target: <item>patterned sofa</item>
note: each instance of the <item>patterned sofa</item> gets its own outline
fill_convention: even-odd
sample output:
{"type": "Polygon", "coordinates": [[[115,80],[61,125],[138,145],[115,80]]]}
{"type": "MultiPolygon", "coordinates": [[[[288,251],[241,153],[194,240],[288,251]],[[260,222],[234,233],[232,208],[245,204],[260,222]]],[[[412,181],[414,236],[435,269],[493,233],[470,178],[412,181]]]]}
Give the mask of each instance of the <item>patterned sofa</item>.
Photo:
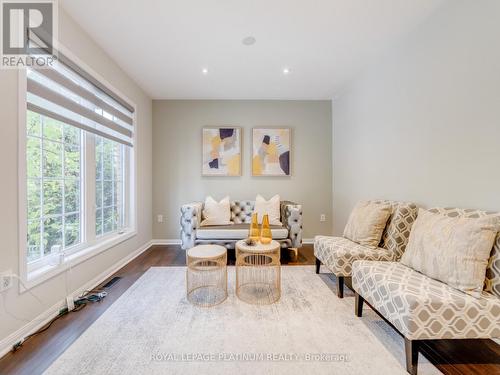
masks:
{"type": "MultiPolygon", "coordinates": [[[[248,236],[249,226],[255,203],[254,201],[232,201],[230,205],[231,213],[231,225],[216,226],[200,226],[202,218],[203,203],[199,202],[186,204],[181,207],[181,216],[180,220],[182,249],[186,250],[198,244],[216,244],[224,246],[229,249],[233,249],[236,241],[246,238],[248,236]]],[[[280,242],[282,248],[293,248],[297,254],[297,249],[302,246],[302,206],[298,204],[288,201],[282,201],[280,204],[282,226],[277,226],[271,225],[271,229],[273,237],[276,241],[280,242]]]]}
{"type": "MultiPolygon", "coordinates": [[[[500,234],[498,234],[489,260],[482,296],[477,298],[453,288],[439,281],[430,278],[400,263],[361,260],[353,263],[352,284],[356,294],[355,311],[357,316],[362,316],[362,308],[364,299],[405,337],[406,365],[409,374],[417,374],[419,340],[455,339],[500,338],[500,234]]],[[[473,210],[435,208],[429,211],[442,213],[449,216],[478,217],[489,215],[500,216],[500,214],[473,210]]]]}
{"type": "Polygon", "coordinates": [[[314,244],[314,254],[316,258],[316,273],[319,273],[321,264],[325,265],[337,278],[337,294],[339,298],[343,298],[344,278],[350,279],[352,271],[352,265],[355,260],[397,261],[402,255],[408,242],[409,236],[413,223],[417,217],[418,209],[416,205],[412,203],[391,201],[384,201],[376,200],[377,203],[383,202],[391,204],[392,212],[383,234],[381,242],[378,248],[371,248],[360,245],[342,237],[316,236],[314,244]]]}

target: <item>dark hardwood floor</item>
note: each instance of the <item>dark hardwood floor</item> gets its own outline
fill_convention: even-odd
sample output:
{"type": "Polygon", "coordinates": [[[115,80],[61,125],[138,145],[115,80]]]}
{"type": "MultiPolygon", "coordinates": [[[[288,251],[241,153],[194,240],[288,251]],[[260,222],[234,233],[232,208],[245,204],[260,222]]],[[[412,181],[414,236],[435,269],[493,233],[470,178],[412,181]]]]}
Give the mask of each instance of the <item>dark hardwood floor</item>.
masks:
{"type": "MultiPolygon", "coordinates": [[[[111,287],[106,298],[101,302],[89,304],[80,311],[70,313],[60,318],[46,331],[27,340],[19,350],[10,353],[0,359],[0,375],[23,374],[31,375],[43,373],[85,330],[145,272],[151,267],[160,266],[185,266],[185,253],[177,246],[153,246],[117,272],[114,276],[121,276],[121,280],[111,287]]],[[[447,340],[436,342],[430,341],[426,342],[422,349],[427,358],[445,374],[482,374],[487,375],[500,374],[500,346],[490,340],[447,340]]],[[[282,257],[282,264],[289,265],[313,265],[315,261],[312,246],[306,244],[300,251],[297,260],[293,253],[283,252],[282,257]]],[[[234,265],[234,254],[229,253],[229,263],[234,265]]]]}

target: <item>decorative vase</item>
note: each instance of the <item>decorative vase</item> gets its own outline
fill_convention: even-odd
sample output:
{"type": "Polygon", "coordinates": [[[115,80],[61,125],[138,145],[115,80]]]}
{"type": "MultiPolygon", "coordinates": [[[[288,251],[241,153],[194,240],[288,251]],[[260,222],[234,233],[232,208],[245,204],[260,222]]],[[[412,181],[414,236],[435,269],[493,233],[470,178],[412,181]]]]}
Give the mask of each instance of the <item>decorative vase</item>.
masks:
{"type": "Polygon", "coordinates": [[[252,218],[249,233],[249,238],[256,242],[259,241],[260,235],[258,220],[258,217],[256,213],[254,213],[253,215],[252,213],[252,218]]]}
{"type": "Polygon", "coordinates": [[[260,235],[260,242],[263,244],[269,244],[272,240],[272,234],[269,223],[269,218],[267,214],[266,213],[263,217],[260,235]]]}

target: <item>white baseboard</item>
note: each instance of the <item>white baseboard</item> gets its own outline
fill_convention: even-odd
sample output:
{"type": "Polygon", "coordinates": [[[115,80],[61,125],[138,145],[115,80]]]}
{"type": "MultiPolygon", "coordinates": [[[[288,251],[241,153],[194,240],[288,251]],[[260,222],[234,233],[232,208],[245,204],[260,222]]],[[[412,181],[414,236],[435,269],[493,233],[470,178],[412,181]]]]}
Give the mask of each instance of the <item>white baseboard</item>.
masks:
{"type": "Polygon", "coordinates": [[[59,311],[66,306],[66,300],[58,302],[52,306],[47,310],[43,312],[30,322],[27,323],[19,329],[11,334],[0,341],[0,358],[10,352],[15,344],[19,342],[32,333],[36,332],[38,330],[46,324],[52,319],[59,314],[59,311]]]}
{"type": "Polygon", "coordinates": [[[152,242],[152,245],[181,245],[181,240],[179,239],[154,239],[150,242],[152,242]]]}
{"type": "MultiPolygon", "coordinates": [[[[66,299],[64,298],[45,311],[40,314],[30,322],[0,341],[0,358],[12,350],[13,346],[24,339],[24,338],[38,330],[59,314],[60,310],[66,307],[66,299]]],[[[138,249],[128,255],[82,286],[73,291],[71,295],[76,296],[84,292],[97,286],[145,251],[153,244],[153,241],[149,241],[138,249]]]]}
{"type": "MultiPolygon", "coordinates": [[[[154,239],[150,242],[152,242],[152,245],[179,245],[181,244],[181,240],[179,239],[154,239]]],[[[303,244],[314,244],[314,238],[305,238],[307,239],[303,239],[303,244]]]]}
{"type": "Polygon", "coordinates": [[[110,267],[90,281],[83,285],[83,286],[72,292],[74,296],[82,293],[86,290],[90,290],[104,281],[120,269],[140,255],[152,246],[152,241],[148,241],[143,245],[139,248],[122,259],[110,267]]]}

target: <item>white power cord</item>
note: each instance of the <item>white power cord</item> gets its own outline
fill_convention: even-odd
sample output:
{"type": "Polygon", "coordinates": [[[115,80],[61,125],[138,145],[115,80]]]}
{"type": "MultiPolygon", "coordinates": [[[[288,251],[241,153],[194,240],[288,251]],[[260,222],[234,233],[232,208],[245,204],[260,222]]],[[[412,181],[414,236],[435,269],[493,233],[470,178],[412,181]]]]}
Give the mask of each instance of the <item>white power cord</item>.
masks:
{"type": "Polygon", "coordinates": [[[68,268],[65,273],[65,281],[66,299],[70,294],[69,285],[71,280],[72,272],[72,267],[71,262],[68,262],[68,268]]]}
{"type": "MultiPolygon", "coordinates": [[[[6,303],[4,293],[0,293],[2,301],[2,306],[4,311],[6,315],[17,321],[21,321],[27,323],[38,323],[43,322],[47,324],[47,318],[39,319],[28,319],[21,317],[19,317],[9,311],[6,303]]],[[[10,273],[12,274],[7,275],[12,278],[16,278],[25,290],[34,298],[47,310],[47,307],[45,303],[25,285],[22,279],[16,274],[10,273]]],[[[39,332],[38,331],[34,333],[23,338],[17,343],[14,345],[13,349],[14,351],[18,349],[26,339],[39,332]]],[[[45,330],[57,319],[60,314],[48,321],[49,325],[42,330],[45,330]]],[[[66,271],[65,280],[66,292],[68,292],[68,275],[66,271]]],[[[71,273],[71,265],[69,268],[69,273],[71,273]]]]}

